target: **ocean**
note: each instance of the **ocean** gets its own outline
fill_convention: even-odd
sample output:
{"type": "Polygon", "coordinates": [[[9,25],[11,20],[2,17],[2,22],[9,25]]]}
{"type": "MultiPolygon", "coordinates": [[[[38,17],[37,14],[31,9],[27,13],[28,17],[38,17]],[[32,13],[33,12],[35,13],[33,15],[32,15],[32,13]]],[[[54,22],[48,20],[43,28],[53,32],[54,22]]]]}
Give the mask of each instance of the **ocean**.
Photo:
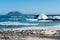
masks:
{"type": "MultiPolygon", "coordinates": [[[[8,28],[24,28],[25,27],[27,28],[27,27],[55,27],[55,26],[59,27],[60,26],[60,20],[57,21],[56,19],[54,22],[53,20],[39,20],[39,21],[34,21],[34,20],[32,21],[31,19],[34,19],[35,15],[29,15],[28,14],[26,15],[26,14],[21,14],[21,15],[0,15],[0,29],[5,29],[5,28],[8,29],[8,28]],[[29,20],[30,19],[30,20],[29,20]]],[[[49,19],[52,19],[55,15],[47,15],[49,19]]]]}

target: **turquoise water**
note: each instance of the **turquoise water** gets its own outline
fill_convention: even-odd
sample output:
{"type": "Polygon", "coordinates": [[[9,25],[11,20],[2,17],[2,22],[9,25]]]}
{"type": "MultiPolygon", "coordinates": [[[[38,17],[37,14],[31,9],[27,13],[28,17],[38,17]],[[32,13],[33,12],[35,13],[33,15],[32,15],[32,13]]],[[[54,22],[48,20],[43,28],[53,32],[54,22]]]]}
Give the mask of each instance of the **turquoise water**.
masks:
{"type": "MultiPolygon", "coordinates": [[[[49,21],[45,22],[37,21],[28,21],[25,19],[34,19],[34,15],[18,15],[20,16],[16,15],[12,16],[13,15],[0,15],[0,22],[9,22],[7,21],[14,22],[25,23],[25,24],[29,23],[30,24],[39,24],[37,25],[0,25],[0,29],[9,28],[15,28],[28,27],[36,27],[34,26],[41,27],[46,27],[50,26],[51,27],[60,25],[60,21],[49,21]]],[[[49,16],[47,17],[52,18],[54,16],[49,16]]]]}

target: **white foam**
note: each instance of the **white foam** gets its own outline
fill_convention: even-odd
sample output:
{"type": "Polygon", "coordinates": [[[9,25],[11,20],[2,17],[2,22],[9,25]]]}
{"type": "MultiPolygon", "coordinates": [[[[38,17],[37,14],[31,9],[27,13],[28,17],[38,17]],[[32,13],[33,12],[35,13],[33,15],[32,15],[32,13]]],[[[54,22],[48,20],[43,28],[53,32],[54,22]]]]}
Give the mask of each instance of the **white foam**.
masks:
{"type": "Polygon", "coordinates": [[[60,16],[54,16],[53,19],[60,19],[60,16]]]}
{"type": "Polygon", "coordinates": [[[28,21],[37,21],[39,19],[25,19],[28,21]]]}
{"type": "Polygon", "coordinates": [[[44,14],[40,14],[38,18],[39,19],[47,19],[48,17],[44,14]]]}
{"type": "Polygon", "coordinates": [[[33,30],[40,29],[41,31],[41,29],[45,30],[50,29],[60,29],[60,24],[59,26],[57,25],[58,26],[54,26],[50,27],[52,26],[45,27],[47,26],[43,27],[36,27],[38,26],[34,27],[28,27],[16,28],[4,29],[5,30],[14,30],[12,31],[17,30],[33,30]]]}
{"type": "Polygon", "coordinates": [[[26,23],[14,22],[0,22],[0,25],[38,25],[38,23],[26,23]]]}

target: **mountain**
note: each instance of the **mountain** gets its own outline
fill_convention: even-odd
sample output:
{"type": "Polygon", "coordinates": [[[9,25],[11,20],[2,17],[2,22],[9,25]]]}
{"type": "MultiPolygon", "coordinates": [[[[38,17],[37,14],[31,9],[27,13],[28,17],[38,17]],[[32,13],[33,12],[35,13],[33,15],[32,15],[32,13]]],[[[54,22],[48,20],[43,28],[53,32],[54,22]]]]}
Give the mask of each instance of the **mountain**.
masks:
{"type": "Polygon", "coordinates": [[[23,14],[17,11],[13,11],[15,12],[10,12],[6,15],[18,16],[23,14]]]}

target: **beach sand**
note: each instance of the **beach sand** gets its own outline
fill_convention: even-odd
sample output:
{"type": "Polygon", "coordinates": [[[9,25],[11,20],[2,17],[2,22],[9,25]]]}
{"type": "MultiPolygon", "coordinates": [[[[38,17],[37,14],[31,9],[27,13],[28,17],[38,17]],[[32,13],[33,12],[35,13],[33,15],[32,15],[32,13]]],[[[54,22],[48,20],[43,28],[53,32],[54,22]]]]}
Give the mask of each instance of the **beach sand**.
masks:
{"type": "Polygon", "coordinates": [[[60,39],[54,39],[48,38],[44,38],[32,37],[27,37],[25,38],[20,38],[23,40],[60,40],[60,39]]]}

